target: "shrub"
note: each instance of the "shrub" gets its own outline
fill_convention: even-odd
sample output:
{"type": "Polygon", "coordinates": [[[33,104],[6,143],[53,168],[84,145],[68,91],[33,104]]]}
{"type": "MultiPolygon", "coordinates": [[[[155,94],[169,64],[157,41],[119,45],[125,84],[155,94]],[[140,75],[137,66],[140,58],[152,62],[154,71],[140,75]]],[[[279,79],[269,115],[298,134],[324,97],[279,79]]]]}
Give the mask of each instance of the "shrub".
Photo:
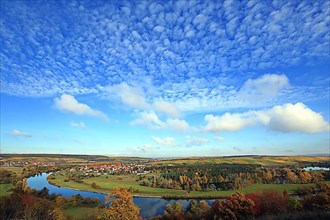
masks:
{"type": "Polygon", "coordinates": [[[101,187],[94,182],[91,184],[91,187],[96,189],[101,187]]]}

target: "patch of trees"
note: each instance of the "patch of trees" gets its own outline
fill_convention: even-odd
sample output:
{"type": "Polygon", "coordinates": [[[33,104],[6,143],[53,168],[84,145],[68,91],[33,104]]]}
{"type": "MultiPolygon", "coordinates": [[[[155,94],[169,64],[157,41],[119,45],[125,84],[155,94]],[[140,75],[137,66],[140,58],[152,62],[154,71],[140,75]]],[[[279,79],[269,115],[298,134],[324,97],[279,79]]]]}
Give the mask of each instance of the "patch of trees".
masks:
{"type": "Polygon", "coordinates": [[[258,165],[223,164],[202,164],[198,165],[184,166],[162,167],[159,168],[160,176],[139,176],[140,185],[160,188],[164,188],[191,191],[204,191],[227,190],[239,189],[254,184],[300,184],[315,183],[323,181],[325,177],[329,176],[330,171],[318,172],[308,172],[300,169],[278,168],[263,168],[258,165]]]}
{"type": "Polygon", "coordinates": [[[13,182],[13,178],[15,177],[15,174],[12,172],[4,169],[0,169],[0,184],[9,184],[13,182]]]}
{"type": "Polygon", "coordinates": [[[93,198],[83,197],[79,194],[69,197],[61,197],[61,205],[64,209],[76,207],[98,207],[100,203],[100,200],[97,198],[93,198]]]}
{"type": "Polygon", "coordinates": [[[181,203],[175,202],[167,206],[162,216],[158,216],[152,219],[176,220],[195,219],[202,219],[206,220],[217,219],[233,219],[240,220],[261,218],[272,219],[329,219],[330,215],[330,187],[323,183],[317,185],[315,193],[306,195],[301,197],[291,196],[285,192],[281,193],[279,192],[267,191],[245,195],[237,193],[221,200],[216,200],[210,205],[204,200],[198,202],[192,199],[187,210],[183,210],[181,203]]]}
{"type": "Polygon", "coordinates": [[[14,188],[10,195],[0,197],[0,219],[39,219],[48,220],[69,219],[63,214],[63,209],[75,207],[98,207],[101,201],[97,198],[85,198],[78,194],[74,196],[65,198],[54,194],[49,194],[49,190],[45,187],[41,190],[27,189],[23,190],[22,188],[14,188]]]}
{"type": "Polygon", "coordinates": [[[0,219],[36,219],[53,220],[57,219],[55,212],[55,204],[50,200],[43,197],[39,197],[35,195],[35,193],[26,192],[19,188],[15,188],[12,193],[8,196],[4,196],[0,197],[0,219]]]}

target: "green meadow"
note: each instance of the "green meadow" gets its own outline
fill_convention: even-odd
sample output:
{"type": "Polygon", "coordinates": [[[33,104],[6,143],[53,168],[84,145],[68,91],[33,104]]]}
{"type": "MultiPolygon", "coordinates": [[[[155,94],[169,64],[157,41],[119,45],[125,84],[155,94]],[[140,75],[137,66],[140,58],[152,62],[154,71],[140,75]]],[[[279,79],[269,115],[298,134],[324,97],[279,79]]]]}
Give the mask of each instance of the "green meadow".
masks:
{"type": "Polygon", "coordinates": [[[12,188],[12,184],[0,184],[0,196],[3,196],[8,195],[12,192],[8,191],[12,188]]]}
{"type": "MultiPolygon", "coordinates": [[[[260,191],[269,190],[280,192],[282,192],[285,190],[288,192],[292,192],[300,187],[304,187],[314,185],[312,184],[255,184],[242,189],[237,190],[219,191],[192,191],[186,196],[186,191],[182,190],[166,189],[142,186],[136,181],[137,176],[133,175],[108,175],[108,179],[106,176],[95,177],[86,179],[85,178],[83,183],[77,183],[73,181],[65,182],[63,181],[68,177],[60,175],[58,173],[54,175],[55,179],[49,179],[49,182],[55,185],[74,189],[97,192],[106,193],[111,193],[112,189],[117,187],[132,188],[136,191],[132,194],[136,196],[141,196],[160,197],[165,195],[168,196],[185,196],[193,198],[194,197],[223,196],[227,196],[239,192],[246,194],[260,191]],[[94,188],[90,185],[94,182],[100,187],[98,188],[94,188]]],[[[327,183],[330,184],[329,180],[327,183]]]]}

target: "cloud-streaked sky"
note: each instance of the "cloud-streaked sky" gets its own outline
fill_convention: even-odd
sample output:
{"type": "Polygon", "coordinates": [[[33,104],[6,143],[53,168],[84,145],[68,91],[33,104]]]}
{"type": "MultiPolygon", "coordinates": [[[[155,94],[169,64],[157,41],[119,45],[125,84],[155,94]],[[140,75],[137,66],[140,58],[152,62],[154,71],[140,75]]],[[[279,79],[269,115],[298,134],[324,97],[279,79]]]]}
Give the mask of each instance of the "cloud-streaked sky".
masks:
{"type": "Polygon", "coordinates": [[[269,1],[265,0],[239,1],[196,1],[69,1],[63,0],[35,1],[2,0],[1,5],[1,21],[0,25],[1,43],[1,76],[1,153],[73,153],[157,157],[234,155],[249,154],[308,154],[329,153],[330,73],[330,1],[269,1]]]}

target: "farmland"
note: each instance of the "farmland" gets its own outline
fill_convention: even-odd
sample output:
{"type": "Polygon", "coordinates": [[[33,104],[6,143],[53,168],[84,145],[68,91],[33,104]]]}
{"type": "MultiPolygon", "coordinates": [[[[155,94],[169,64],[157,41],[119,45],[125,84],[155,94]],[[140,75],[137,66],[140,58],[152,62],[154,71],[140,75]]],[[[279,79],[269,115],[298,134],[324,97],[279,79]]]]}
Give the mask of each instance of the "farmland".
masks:
{"type": "Polygon", "coordinates": [[[317,157],[311,156],[239,156],[235,157],[210,157],[188,158],[179,159],[165,160],[157,161],[150,163],[155,165],[178,164],[187,164],[187,165],[199,163],[222,163],[243,164],[259,164],[263,166],[268,166],[289,165],[293,165],[297,163],[314,163],[326,161],[330,161],[330,158],[327,156],[321,156],[317,157]]]}

